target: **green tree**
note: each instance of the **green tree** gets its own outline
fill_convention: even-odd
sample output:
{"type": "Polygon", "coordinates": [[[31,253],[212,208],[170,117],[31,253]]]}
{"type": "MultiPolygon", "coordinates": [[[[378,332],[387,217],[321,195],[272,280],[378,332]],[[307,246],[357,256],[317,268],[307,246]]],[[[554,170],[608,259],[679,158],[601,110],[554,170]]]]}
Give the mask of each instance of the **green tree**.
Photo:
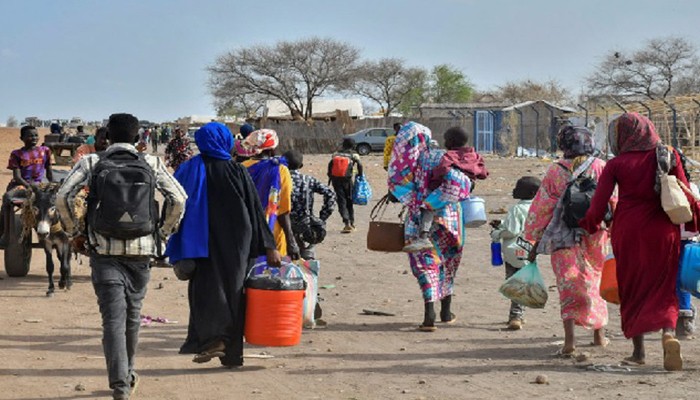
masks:
{"type": "Polygon", "coordinates": [[[465,103],[469,101],[473,95],[474,89],[472,84],[462,72],[446,64],[434,66],[430,78],[430,90],[429,94],[431,103],[465,103]]]}

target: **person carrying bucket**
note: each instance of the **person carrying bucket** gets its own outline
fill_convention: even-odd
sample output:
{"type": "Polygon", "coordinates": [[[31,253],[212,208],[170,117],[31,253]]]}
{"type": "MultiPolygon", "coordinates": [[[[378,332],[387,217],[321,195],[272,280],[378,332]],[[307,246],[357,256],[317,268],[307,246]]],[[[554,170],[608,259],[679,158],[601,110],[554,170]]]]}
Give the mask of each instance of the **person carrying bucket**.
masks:
{"type": "Polygon", "coordinates": [[[445,181],[449,186],[448,173],[453,169],[461,172],[469,178],[471,184],[468,192],[472,192],[475,179],[483,180],[489,176],[482,156],[476,152],[474,148],[468,146],[468,134],[462,127],[452,127],[447,130],[444,135],[447,151],[441,156],[439,165],[431,171],[428,187],[431,191],[421,207],[421,223],[419,237],[405,246],[403,252],[412,253],[430,249],[433,247],[429,237],[435,216],[439,200],[445,190],[440,188],[445,181]]]}
{"type": "Polygon", "coordinates": [[[185,215],[179,231],[171,237],[168,243],[166,253],[179,279],[189,280],[188,293],[190,313],[187,337],[180,350],[180,354],[195,354],[193,361],[197,363],[205,363],[218,356],[222,365],[230,368],[243,366],[243,339],[245,315],[244,284],[247,270],[258,256],[266,256],[268,265],[281,266],[281,258],[258,197],[255,185],[244,167],[232,160],[233,137],[227,127],[220,123],[212,122],[205,125],[194,134],[200,154],[180,165],[174,176],[181,183],[188,195],[185,215]]]}
{"type": "MultiPolygon", "coordinates": [[[[491,225],[494,229],[491,234],[493,242],[500,241],[505,265],[505,276],[506,280],[520,270],[526,263],[526,257],[525,249],[519,246],[517,242],[523,232],[526,219],[532,202],[541,184],[540,178],[530,176],[524,176],[517,181],[512,193],[513,198],[519,201],[510,208],[504,221],[496,220],[491,221],[491,225]]],[[[521,330],[524,319],[524,310],[523,306],[511,300],[508,322],[508,330],[521,330]]]]}
{"type": "MultiPolygon", "coordinates": [[[[424,318],[418,329],[424,332],[437,331],[434,304],[437,300],[441,302],[440,321],[447,324],[455,323],[456,317],[451,310],[451,302],[454,289],[454,279],[461,260],[464,241],[464,232],[459,201],[468,197],[471,184],[468,176],[455,168],[451,168],[444,177],[442,187],[448,189],[436,201],[434,209],[436,210],[435,221],[432,232],[429,237],[433,245],[428,249],[408,254],[411,269],[419,284],[424,302],[424,318]]],[[[422,223],[421,208],[425,201],[432,192],[428,186],[430,172],[439,166],[445,151],[430,148],[431,132],[426,126],[413,122],[409,122],[401,127],[395,142],[388,173],[388,185],[391,198],[405,205],[408,211],[404,234],[409,241],[418,239],[422,223]]]]}

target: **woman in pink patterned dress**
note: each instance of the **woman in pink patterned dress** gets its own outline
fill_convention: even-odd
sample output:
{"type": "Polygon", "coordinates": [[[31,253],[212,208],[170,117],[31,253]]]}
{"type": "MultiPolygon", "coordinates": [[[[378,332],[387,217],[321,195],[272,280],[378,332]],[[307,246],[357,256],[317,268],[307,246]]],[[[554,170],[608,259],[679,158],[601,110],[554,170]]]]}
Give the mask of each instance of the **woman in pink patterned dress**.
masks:
{"type": "Polygon", "coordinates": [[[588,128],[567,126],[558,133],[558,146],[564,153],[564,158],[551,165],[546,172],[539,190],[531,205],[525,228],[525,239],[537,243],[538,253],[551,254],[551,262],[557,282],[557,286],[560,296],[561,315],[565,333],[565,343],[559,354],[566,356],[574,354],[576,344],[574,332],[575,324],[594,331],[594,345],[605,346],[608,342],[604,334],[604,327],[608,321],[607,305],[600,295],[599,290],[605,254],[607,232],[603,230],[591,235],[580,229],[570,230],[558,221],[553,221],[553,214],[560,215],[561,205],[560,200],[574,171],[583,164],[589,164],[584,173],[597,180],[606,163],[598,158],[588,161],[594,151],[592,135],[588,128]]]}

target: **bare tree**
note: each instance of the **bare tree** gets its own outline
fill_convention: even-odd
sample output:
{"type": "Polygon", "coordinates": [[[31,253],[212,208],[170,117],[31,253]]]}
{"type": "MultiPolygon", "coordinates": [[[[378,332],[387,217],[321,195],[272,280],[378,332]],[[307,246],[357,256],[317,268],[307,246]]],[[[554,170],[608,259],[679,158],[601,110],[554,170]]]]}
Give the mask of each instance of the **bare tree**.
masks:
{"type": "Polygon", "coordinates": [[[15,127],[19,126],[19,123],[16,117],[14,116],[9,116],[6,121],[6,126],[9,127],[15,127]]]}
{"type": "Polygon", "coordinates": [[[211,92],[217,100],[223,92],[239,91],[279,100],[288,107],[292,116],[302,116],[307,119],[312,116],[312,100],[328,90],[347,87],[356,74],[359,51],[351,45],[331,39],[314,37],[293,42],[282,41],[272,46],[256,46],[234,50],[221,56],[209,67],[211,92]]]}
{"type": "Polygon", "coordinates": [[[612,51],[608,53],[592,75],[586,79],[588,86],[594,95],[628,96],[651,99],[665,99],[668,95],[678,94],[678,83],[692,77],[693,67],[697,62],[695,47],[684,38],[670,37],[650,40],[643,48],[628,54],[621,51],[612,51]]]}
{"type": "Polygon", "coordinates": [[[214,100],[213,104],[218,116],[237,116],[245,118],[251,118],[256,116],[265,106],[265,97],[257,93],[244,91],[236,87],[231,87],[230,81],[214,88],[213,89],[214,100]]]}
{"type": "Polygon", "coordinates": [[[352,85],[351,91],[367,98],[380,106],[384,116],[388,116],[399,107],[404,101],[410,99],[409,93],[417,87],[425,87],[427,80],[427,72],[419,68],[408,68],[402,59],[386,58],[378,61],[372,61],[366,62],[359,67],[356,81],[352,85]]]}
{"type": "Polygon", "coordinates": [[[679,77],[674,85],[674,94],[696,94],[700,93],[700,64],[695,64],[690,72],[679,77]]]}
{"type": "Polygon", "coordinates": [[[497,91],[494,93],[494,97],[510,103],[519,103],[532,100],[545,100],[557,104],[571,103],[571,93],[557,81],[553,80],[542,82],[527,80],[517,82],[510,82],[498,87],[497,91]]]}

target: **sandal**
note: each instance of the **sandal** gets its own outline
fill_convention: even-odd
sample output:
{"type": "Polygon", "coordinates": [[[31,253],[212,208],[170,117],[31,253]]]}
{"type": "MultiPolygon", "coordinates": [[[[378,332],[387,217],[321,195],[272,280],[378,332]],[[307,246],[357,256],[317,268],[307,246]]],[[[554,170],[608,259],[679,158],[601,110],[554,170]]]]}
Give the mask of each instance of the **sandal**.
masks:
{"type": "Polygon", "coordinates": [[[645,360],[641,360],[631,356],[625,358],[621,361],[621,365],[628,366],[640,366],[645,365],[645,360]]]}
{"type": "Polygon", "coordinates": [[[554,356],[557,357],[565,359],[569,359],[574,357],[576,349],[575,348],[570,351],[564,352],[564,351],[563,347],[554,353],[554,356]]]}
{"type": "Polygon", "coordinates": [[[594,342],[590,342],[590,345],[596,347],[606,348],[610,343],[610,340],[606,337],[605,339],[604,337],[603,343],[599,344],[597,344],[594,342]]]}
{"type": "Polygon", "coordinates": [[[209,350],[196,354],[193,359],[193,362],[198,363],[204,363],[208,362],[214,358],[219,358],[225,356],[225,347],[223,343],[219,343],[216,345],[211,347],[209,350]]]}
{"type": "Polygon", "coordinates": [[[680,342],[675,338],[669,335],[664,335],[662,342],[663,349],[664,353],[664,369],[667,371],[681,371],[683,366],[683,360],[681,355],[680,342]]]}
{"type": "Polygon", "coordinates": [[[416,329],[422,332],[435,332],[437,329],[437,327],[433,325],[424,325],[422,324],[416,329]]]}
{"type": "Polygon", "coordinates": [[[193,362],[198,363],[204,363],[208,362],[214,358],[224,357],[225,353],[222,351],[213,351],[209,352],[203,352],[195,355],[193,359],[193,362]]]}
{"type": "Polygon", "coordinates": [[[454,313],[450,313],[450,318],[449,320],[443,319],[441,316],[441,322],[447,324],[452,324],[456,322],[457,320],[457,318],[455,314],[454,313]]]}

